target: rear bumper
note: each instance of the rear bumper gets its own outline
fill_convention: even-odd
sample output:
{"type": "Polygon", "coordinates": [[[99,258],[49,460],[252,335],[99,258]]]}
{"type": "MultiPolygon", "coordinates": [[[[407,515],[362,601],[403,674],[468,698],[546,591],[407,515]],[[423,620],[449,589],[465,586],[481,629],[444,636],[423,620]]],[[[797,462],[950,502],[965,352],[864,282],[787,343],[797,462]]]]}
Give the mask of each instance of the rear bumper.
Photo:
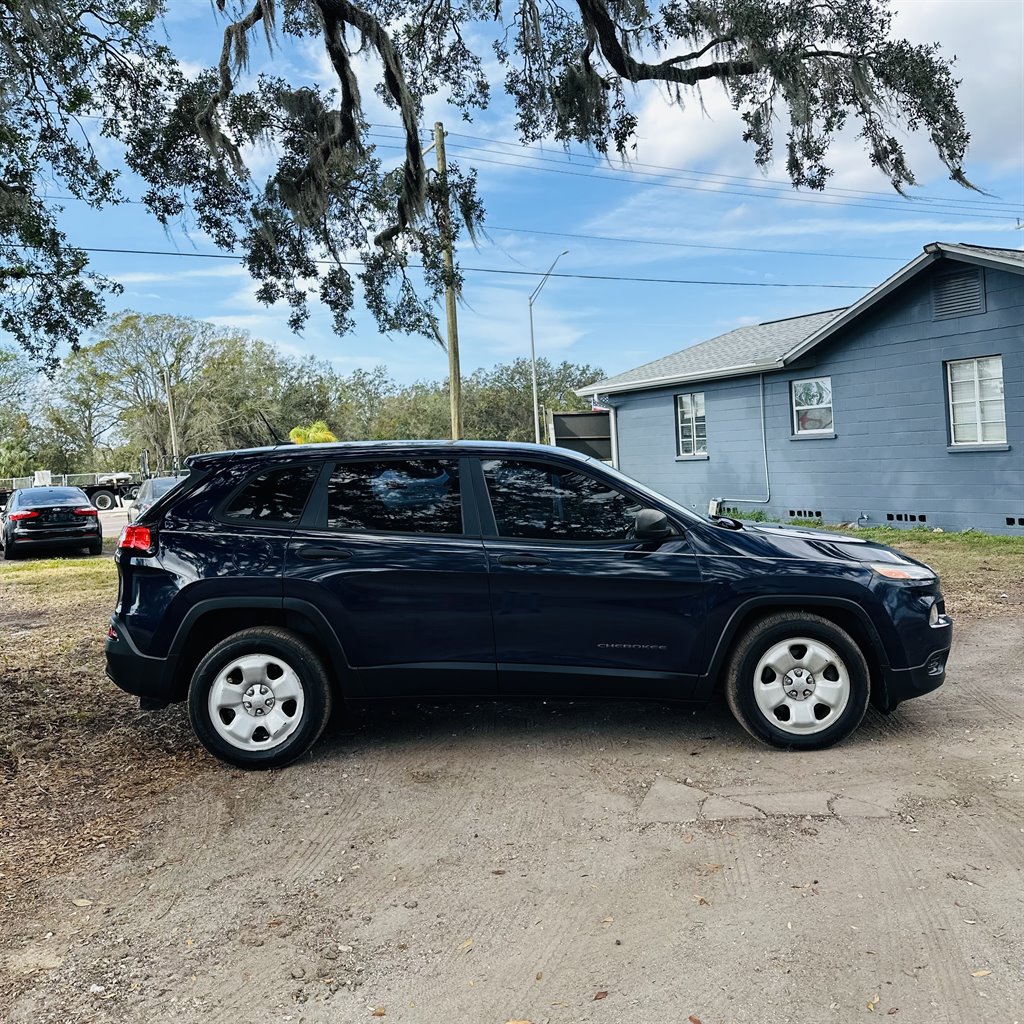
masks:
{"type": "Polygon", "coordinates": [[[57,532],[50,534],[40,531],[26,532],[22,533],[16,532],[8,539],[19,547],[26,545],[37,545],[42,547],[73,546],[81,546],[87,543],[91,543],[103,538],[99,527],[91,530],[81,530],[73,532],[57,532]]]}
{"type": "Polygon", "coordinates": [[[108,635],[105,645],[106,674],[121,690],[140,698],[141,707],[150,710],[164,707],[182,699],[182,695],[176,692],[174,686],[176,657],[156,658],[144,655],[135,647],[123,626],[111,618],[111,627],[117,635],[116,639],[108,635]]]}

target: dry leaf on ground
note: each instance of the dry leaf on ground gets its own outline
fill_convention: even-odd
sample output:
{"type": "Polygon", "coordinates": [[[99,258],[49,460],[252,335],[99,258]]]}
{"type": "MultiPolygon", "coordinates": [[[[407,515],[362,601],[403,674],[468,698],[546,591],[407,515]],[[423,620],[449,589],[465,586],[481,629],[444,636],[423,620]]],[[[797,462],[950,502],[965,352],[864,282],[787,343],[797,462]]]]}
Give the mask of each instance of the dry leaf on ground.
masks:
{"type": "Polygon", "coordinates": [[[609,993],[603,990],[597,992],[594,997],[594,1001],[602,1000],[608,997],[609,993]]]}

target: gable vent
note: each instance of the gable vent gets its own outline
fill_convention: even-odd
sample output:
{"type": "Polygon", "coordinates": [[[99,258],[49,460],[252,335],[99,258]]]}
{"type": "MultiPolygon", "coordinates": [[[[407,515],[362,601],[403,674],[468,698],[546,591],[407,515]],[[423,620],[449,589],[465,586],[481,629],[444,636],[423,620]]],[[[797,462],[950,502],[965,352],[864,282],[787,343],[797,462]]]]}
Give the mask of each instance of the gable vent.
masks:
{"type": "Polygon", "coordinates": [[[935,319],[954,317],[984,312],[985,308],[981,270],[969,270],[937,277],[933,280],[933,313],[935,319]]]}

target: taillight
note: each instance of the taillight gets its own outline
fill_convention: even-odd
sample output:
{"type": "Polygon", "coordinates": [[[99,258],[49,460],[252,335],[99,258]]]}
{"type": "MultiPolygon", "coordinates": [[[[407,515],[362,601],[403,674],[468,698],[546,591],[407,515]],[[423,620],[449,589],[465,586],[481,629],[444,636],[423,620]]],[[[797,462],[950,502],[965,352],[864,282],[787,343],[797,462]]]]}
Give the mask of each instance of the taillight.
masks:
{"type": "Polygon", "coordinates": [[[19,521],[39,517],[39,512],[31,509],[30,511],[18,512],[10,514],[8,518],[13,521],[19,521]]]}
{"type": "Polygon", "coordinates": [[[118,549],[151,554],[154,548],[153,535],[149,527],[131,524],[124,527],[120,535],[118,543],[118,549]]]}
{"type": "Polygon", "coordinates": [[[81,507],[74,509],[74,514],[78,516],[89,517],[98,517],[98,510],[93,507],[81,507]]]}

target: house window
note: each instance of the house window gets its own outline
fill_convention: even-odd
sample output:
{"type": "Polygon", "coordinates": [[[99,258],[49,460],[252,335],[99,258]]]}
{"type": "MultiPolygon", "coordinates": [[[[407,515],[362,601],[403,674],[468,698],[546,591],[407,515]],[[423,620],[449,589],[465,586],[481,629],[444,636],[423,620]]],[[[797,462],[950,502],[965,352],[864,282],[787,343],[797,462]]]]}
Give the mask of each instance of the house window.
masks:
{"type": "Polygon", "coordinates": [[[952,445],[967,444],[1006,443],[1003,377],[1001,355],[947,362],[951,441],[952,445]]]}
{"type": "Polygon", "coordinates": [[[794,434],[798,435],[834,433],[831,377],[818,377],[791,382],[791,390],[794,434]]]}
{"type": "Polygon", "coordinates": [[[676,396],[677,442],[677,453],[679,457],[707,455],[707,445],[704,393],[690,393],[676,396]]]}

